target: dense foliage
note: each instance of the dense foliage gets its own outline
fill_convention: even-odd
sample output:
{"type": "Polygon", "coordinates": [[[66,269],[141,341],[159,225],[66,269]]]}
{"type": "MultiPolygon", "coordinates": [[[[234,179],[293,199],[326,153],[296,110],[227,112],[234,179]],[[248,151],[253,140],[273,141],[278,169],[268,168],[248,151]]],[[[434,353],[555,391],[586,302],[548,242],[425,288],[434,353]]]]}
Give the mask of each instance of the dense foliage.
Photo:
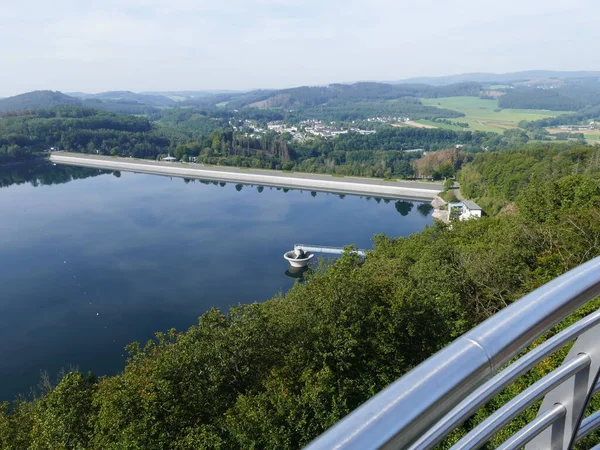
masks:
{"type": "Polygon", "coordinates": [[[147,118],[128,115],[122,115],[75,106],[59,106],[54,108],[29,111],[19,115],[13,115],[0,119],[0,163],[13,160],[20,160],[53,147],[79,152],[134,156],[142,158],[154,158],[170,146],[170,141],[155,132],[147,118]]]}
{"type": "MultiPolygon", "coordinates": [[[[234,307],[226,314],[217,310],[208,311],[189,331],[158,333],[155,341],[129,346],[130,357],[122,375],[102,378],[70,372],[56,386],[36,398],[4,406],[0,413],[0,448],[63,449],[205,449],[260,448],[283,449],[301,447],[382,388],[458,336],[524,294],[600,252],[600,189],[594,169],[585,174],[583,168],[594,166],[594,152],[587,148],[539,148],[479,156],[462,171],[482,174],[472,189],[516,201],[511,214],[454,224],[451,229],[439,224],[407,238],[374,237],[374,249],[364,261],[349,252],[327,268],[321,266],[306,282],[263,303],[234,307]],[[539,180],[520,168],[527,163],[539,180]],[[572,171],[577,160],[582,170],[572,171]],[[504,191],[502,186],[519,186],[504,191]]],[[[477,414],[466,426],[471,426],[559,361],[551,358],[477,414]]],[[[519,420],[504,432],[505,439],[519,420]]],[[[459,430],[450,440],[455,439],[465,431],[459,430]]],[[[535,411],[525,413],[530,420],[535,411]]]]}
{"type": "Polygon", "coordinates": [[[499,100],[499,106],[503,108],[542,109],[561,111],[577,111],[583,108],[597,106],[600,104],[600,79],[596,77],[591,77],[587,78],[575,79],[566,80],[563,85],[555,86],[551,89],[546,88],[520,87],[508,90],[499,100]]]}
{"type": "Polygon", "coordinates": [[[177,158],[188,160],[194,157],[196,162],[243,167],[263,168],[366,176],[407,178],[416,176],[411,161],[421,156],[422,152],[406,152],[402,149],[414,149],[429,150],[446,149],[462,143],[464,151],[478,152],[487,147],[504,148],[527,142],[528,136],[521,130],[508,130],[502,135],[491,133],[405,127],[401,128],[388,126],[379,128],[376,134],[367,135],[351,132],[332,139],[315,138],[304,142],[288,142],[283,136],[273,133],[253,138],[231,131],[215,130],[207,138],[200,136],[192,142],[178,145],[174,153],[177,158]]]}
{"type": "MultiPolygon", "coordinates": [[[[446,149],[435,152],[431,152],[412,162],[416,178],[432,178],[436,180],[448,179],[454,176],[457,170],[468,160],[470,155],[456,149],[446,149]]],[[[451,181],[449,187],[454,186],[451,181]]]]}
{"type": "Polygon", "coordinates": [[[328,104],[296,109],[286,112],[285,117],[288,122],[293,123],[298,123],[303,120],[308,119],[314,119],[326,122],[338,122],[363,121],[369,118],[386,116],[390,117],[410,118],[414,120],[421,119],[434,120],[440,118],[457,118],[465,115],[453,110],[430,106],[422,105],[420,100],[411,98],[381,103],[382,102],[359,102],[343,105],[338,105],[332,106],[328,104]]]}
{"type": "Polygon", "coordinates": [[[472,162],[463,169],[460,174],[461,189],[464,195],[470,198],[478,199],[488,212],[494,212],[516,200],[521,193],[533,182],[537,183],[554,180],[573,174],[584,174],[600,179],[600,148],[582,146],[575,144],[552,145],[548,144],[531,144],[522,150],[514,151],[484,153],[476,155],[472,162]]]}
{"type": "Polygon", "coordinates": [[[516,89],[508,91],[505,95],[501,96],[499,100],[499,107],[504,108],[529,109],[541,109],[561,111],[576,111],[586,106],[586,103],[582,100],[563,94],[556,90],[537,89],[516,89]]]}
{"type": "Polygon", "coordinates": [[[553,127],[561,125],[571,125],[585,123],[592,121],[600,121],[600,105],[584,108],[577,112],[569,114],[562,114],[556,117],[552,117],[529,122],[525,122],[518,124],[524,128],[549,127],[553,127]]]}

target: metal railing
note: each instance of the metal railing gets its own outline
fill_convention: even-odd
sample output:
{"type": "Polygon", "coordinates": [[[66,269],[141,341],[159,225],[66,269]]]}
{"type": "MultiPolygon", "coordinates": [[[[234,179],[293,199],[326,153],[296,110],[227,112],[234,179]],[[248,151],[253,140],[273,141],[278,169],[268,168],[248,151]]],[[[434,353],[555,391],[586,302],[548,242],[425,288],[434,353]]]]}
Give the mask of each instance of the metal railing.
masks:
{"type": "MultiPolygon", "coordinates": [[[[301,244],[294,244],[294,250],[300,249],[306,252],[331,254],[342,255],[346,251],[344,247],[336,247],[324,246],[301,244]]],[[[358,249],[353,251],[361,257],[365,257],[367,251],[362,249],[358,249]]]]}
{"type": "Polygon", "coordinates": [[[524,448],[528,450],[546,449],[559,450],[568,449],[600,427],[600,412],[582,418],[591,396],[600,391],[598,380],[600,368],[600,310],[589,315],[539,345],[500,371],[507,364],[534,341],[559,322],[600,294],[600,256],[570,271],[515,302],[465,334],[396,381],[351,413],[307,446],[308,450],[355,449],[399,449],[424,450],[433,448],[496,395],[543,360],[575,340],[562,365],[512,399],[472,430],[453,446],[453,450],[479,448],[533,403],[543,398],[536,418],[498,447],[504,450],[524,448]]]}

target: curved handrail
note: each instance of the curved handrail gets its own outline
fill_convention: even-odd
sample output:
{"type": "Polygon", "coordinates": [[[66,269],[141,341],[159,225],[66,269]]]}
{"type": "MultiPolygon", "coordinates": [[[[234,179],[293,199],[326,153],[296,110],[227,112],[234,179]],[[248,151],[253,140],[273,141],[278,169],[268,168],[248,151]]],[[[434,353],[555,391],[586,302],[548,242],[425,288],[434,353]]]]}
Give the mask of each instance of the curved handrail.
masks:
{"type": "Polygon", "coordinates": [[[506,425],[522,412],[536,400],[540,399],[544,395],[567,379],[585,368],[590,366],[591,360],[588,355],[583,354],[556,369],[550,374],[543,378],[515,397],[491,415],[450,449],[453,450],[460,450],[475,449],[486,443],[495,433],[498,429],[506,425]]]}
{"type": "Polygon", "coordinates": [[[442,419],[429,429],[415,442],[411,445],[410,450],[423,449],[431,449],[437,444],[455,428],[460,425],[483,405],[511,384],[518,378],[523,375],[534,366],[566,344],[600,323],[600,309],[580,320],[544,342],[517,360],[478,388],[455,407],[442,419]]]}
{"type": "Polygon", "coordinates": [[[580,307],[600,294],[600,256],[566,273],[515,302],[462,336],[396,381],[347,416],[306,447],[311,450],[340,449],[407,448],[459,403],[538,337],[580,307]]]}

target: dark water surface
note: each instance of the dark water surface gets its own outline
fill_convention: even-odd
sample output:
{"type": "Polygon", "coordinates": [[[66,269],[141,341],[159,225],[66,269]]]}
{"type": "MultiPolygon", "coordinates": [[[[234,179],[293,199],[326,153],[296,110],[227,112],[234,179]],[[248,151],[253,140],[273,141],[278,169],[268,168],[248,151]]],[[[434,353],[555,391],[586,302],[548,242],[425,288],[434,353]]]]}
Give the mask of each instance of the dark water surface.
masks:
{"type": "Polygon", "coordinates": [[[226,184],[205,183],[143,174],[117,173],[50,165],[0,168],[0,400],[7,400],[37,384],[44,369],[52,376],[68,364],[98,374],[115,374],[123,368],[126,343],[151,339],[154,333],[174,327],[182,331],[197,322],[197,317],[213,306],[225,310],[233,304],[262,301],[290,288],[295,281],[285,274],[288,265],[281,256],[296,243],[341,246],[351,244],[370,249],[372,235],[383,232],[395,236],[406,236],[432,223],[429,207],[420,203],[398,202],[337,195],[226,184]]]}

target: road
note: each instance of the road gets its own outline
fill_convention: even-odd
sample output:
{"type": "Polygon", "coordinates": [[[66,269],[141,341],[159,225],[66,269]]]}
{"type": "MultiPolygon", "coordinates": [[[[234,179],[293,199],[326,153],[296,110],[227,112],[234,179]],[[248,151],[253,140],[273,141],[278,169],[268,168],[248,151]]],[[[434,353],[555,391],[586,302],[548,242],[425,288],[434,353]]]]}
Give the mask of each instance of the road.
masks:
{"type": "Polygon", "coordinates": [[[346,176],[340,177],[322,174],[302,173],[294,173],[274,170],[252,169],[244,169],[218,166],[208,166],[200,164],[156,161],[104,156],[88,155],[64,152],[53,152],[50,157],[51,161],[55,163],[152,174],[249,184],[253,184],[346,194],[376,196],[397,199],[431,200],[443,189],[443,185],[438,183],[407,181],[390,181],[378,179],[346,176]]]}

